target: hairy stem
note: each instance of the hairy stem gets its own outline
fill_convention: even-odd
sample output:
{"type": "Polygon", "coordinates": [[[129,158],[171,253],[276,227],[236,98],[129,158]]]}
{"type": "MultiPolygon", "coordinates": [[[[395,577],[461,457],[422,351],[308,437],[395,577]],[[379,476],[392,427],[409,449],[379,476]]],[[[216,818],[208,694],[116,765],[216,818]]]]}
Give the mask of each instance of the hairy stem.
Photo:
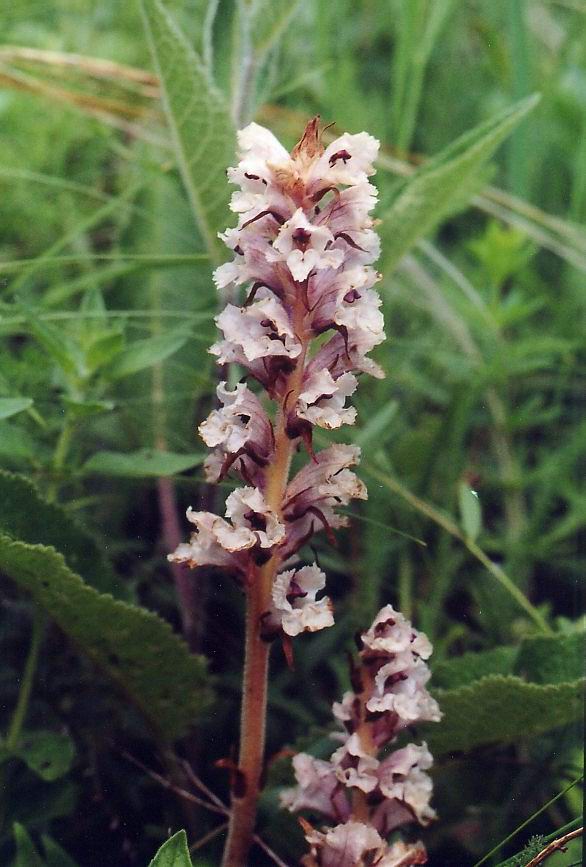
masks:
{"type": "MultiPolygon", "coordinates": [[[[237,780],[232,795],[232,810],[228,835],[222,863],[223,867],[244,867],[253,836],[264,760],[268,672],[270,644],[261,637],[262,617],[270,609],[273,580],[281,561],[277,551],[265,565],[256,569],[247,596],[245,654],[241,716],[240,745],[237,780]]],[[[268,506],[280,515],[284,492],[287,485],[295,442],[286,433],[286,403],[294,407],[301,389],[305,357],[309,338],[303,328],[304,309],[300,301],[295,314],[296,332],[300,338],[303,348],[294,371],[290,374],[278,414],[275,433],[275,457],[267,471],[265,498],[268,506]]]]}

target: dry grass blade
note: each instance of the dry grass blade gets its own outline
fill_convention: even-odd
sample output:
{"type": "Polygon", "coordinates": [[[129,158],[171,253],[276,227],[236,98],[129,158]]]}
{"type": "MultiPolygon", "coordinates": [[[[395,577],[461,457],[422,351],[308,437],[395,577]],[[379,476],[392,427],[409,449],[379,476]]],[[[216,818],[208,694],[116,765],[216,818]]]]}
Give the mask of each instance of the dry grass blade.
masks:
{"type": "Polygon", "coordinates": [[[4,45],[0,49],[0,62],[7,62],[13,64],[21,62],[65,69],[71,69],[78,73],[85,74],[93,78],[104,79],[118,83],[135,86],[143,96],[157,99],[160,95],[160,89],[157,76],[146,70],[128,66],[104,59],[73,53],[37,49],[28,47],[4,45]]]}
{"type": "Polygon", "coordinates": [[[557,852],[565,852],[567,844],[572,840],[580,837],[583,833],[583,827],[580,827],[553,841],[526,865],[526,867],[537,867],[545,861],[549,857],[557,852]]]}
{"type": "Polygon", "coordinates": [[[22,72],[6,67],[0,67],[0,81],[16,89],[39,94],[65,103],[69,103],[83,110],[93,113],[100,112],[131,119],[143,119],[150,118],[153,113],[151,109],[114,99],[109,99],[82,92],[65,89],[22,72]]]}
{"type": "MultiPolygon", "coordinates": [[[[521,199],[495,187],[487,186],[483,192],[471,199],[471,205],[490,215],[522,230],[534,241],[580,270],[586,271],[586,235],[578,226],[548,214],[521,199]]],[[[0,84],[15,89],[27,91],[71,106],[127,133],[156,145],[169,148],[170,144],[165,137],[155,135],[141,123],[132,123],[131,119],[145,120],[154,117],[160,122],[160,115],[145,107],[120,100],[108,99],[59,87],[19,71],[7,67],[0,70],[0,84]]],[[[158,100],[160,90],[157,76],[145,70],[85,55],[40,50],[17,46],[7,46],[0,49],[0,62],[33,62],[40,66],[73,69],[92,79],[96,78],[138,87],[141,92],[134,95],[158,100]]],[[[264,105],[259,113],[260,118],[283,129],[297,130],[304,121],[299,112],[272,105],[264,105]]],[[[414,156],[410,162],[386,152],[380,154],[378,164],[384,170],[401,177],[411,176],[424,158],[414,156]]],[[[325,140],[332,139],[332,134],[325,134],[325,140]]]]}

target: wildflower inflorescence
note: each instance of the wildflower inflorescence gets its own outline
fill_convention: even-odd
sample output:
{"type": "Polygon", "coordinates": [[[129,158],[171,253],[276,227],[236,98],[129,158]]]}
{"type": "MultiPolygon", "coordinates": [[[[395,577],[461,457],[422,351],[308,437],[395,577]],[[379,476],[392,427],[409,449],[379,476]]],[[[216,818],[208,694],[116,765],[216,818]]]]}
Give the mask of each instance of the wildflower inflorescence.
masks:
{"type": "MultiPolygon", "coordinates": [[[[188,509],[187,518],[195,526],[189,542],[180,545],[168,559],[192,567],[216,567],[233,576],[247,593],[247,625],[238,785],[232,792],[232,812],[223,865],[244,864],[251,841],[262,770],[269,641],[280,635],[289,661],[291,637],[333,625],[332,605],[323,592],[326,577],[317,564],[300,564],[298,552],[321,530],[334,542],[333,531],[347,523],[339,508],[367,496],[365,486],[351,469],[361,457],[359,447],[339,444],[314,451],[313,432],[317,426],[331,431],[355,422],[356,410],[346,403],[358,386],[357,374],[384,375],[368,354],[384,339],[380,297],[373,288],[380,276],[372,266],[379,256],[379,240],[370,215],[378,195],[369,181],[379,143],[366,133],[343,135],[324,149],[315,117],[290,155],[268,130],[252,123],[238,134],[240,162],[227,175],[239,188],[230,204],[239,224],[220,235],[234,258],[216,269],[214,279],[219,290],[246,288],[243,304],[228,303],[216,320],[223,337],[209,349],[224,370],[245,369],[241,381],[229,375],[216,388],[219,405],[199,427],[202,438],[212,451],[205,462],[206,480],[215,484],[229,475],[244,483],[227,496],[224,516],[188,509]],[[294,453],[306,460],[292,475],[294,453]]],[[[433,761],[425,745],[410,744],[379,761],[378,752],[414,721],[439,719],[438,707],[425,688],[430,643],[388,605],[362,639],[360,666],[354,673],[355,690],[333,708],[345,731],[329,763],[300,753],[293,762],[299,785],[283,797],[290,810],[309,809],[336,824],[320,832],[303,820],[311,851],[304,861],[309,867],[357,867],[365,864],[392,867],[425,862],[424,846],[398,842],[389,847],[384,838],[397,827],[414,819],[425,825],[435,814],[429,805],[431,783],[426,771],[433,761]]]]}
{"type": "Polygon", "coordinates": [[[426,662],[433,649],[425,635],[416,631],[402,615],[388,605],[380,611],[370,629],[360,637],[359,664],[352,669],[353,691],[346,692],[341,703],[334,703],[333,713],[344,729],[333,736],[342,743],[327,762],[303,753],[295,755],[293,763],[298,786],[282,793],[282,805],[293,811],[305,810],[322,816],[335,826],[321,831],[314,829],[306,820],[302,821],[312,851],[304,860],[305,867],[356,867],[361,864],[381,867],[404,867],[427,862],[422,843],[407,844],[400,840],[389,846],[384,839],[399,826],[416,821],[425,826],[436,816],[429,803],[433,785],[426,771],[432,766],[432,757],[425,743],[418,745],[410,743],[380,759],[379,755],[402,731],[418,722],[439,721],[441,715],[437,704],[425,687],[430,675],[426,662]]]}
{"type": "Polygon", "coordinates": [[[253,123],[238,134],[240,163],[227,171],[229,180],[241,188],[232,195],[231,209],[239,215],[238,225],[219,235],[233,253],[233,259],[217,268],[214,275],[217,288],[247,286],[246,300],[240,307],[230,302],[215,320],[224,337],[209,349],[221,366],[236,364],[245,369],[245,377],[231,389],[224,380],[217,388],[219,405],[199,427],[202,438],[212,451],[204,464],[207,480],[216,483],[230,474],[245,483],[226,499],[225,517],[189,509],[187,516],[195,529],[189,542],[179,546],[169,559],[192,567],[215,566],[231,573],[247,591],[258,579],[259,570],[271,561],[270,601],[261,623],[266,637],[318,630],[334,623],[328,597],[315,598],[325,585],[325,576],[316,564],[299,567],[295,555],[319,530],[331,535],[347,521],[335,511],[355,498],[366,499],[366,488],[350,468],[359,461],[359,448],[338,444],[314,453],[311,433],[315,426],[331,430],[355,422],[356,410],[345,403],[357,388],[357,373],[364,371],[380,378],[382,371],[367,355],[384,337],[380,300],[373,287],[379,277],[372,266],[379,254],[379,241],[369,214],[376,201],[376,190],[369,182],[379,143],[366,133],[342,136],[324,149],[316,118],[308,124],[303,137],[290,155],[269,131],[253,123]],[[291,453],[304,443],[308,462],[289,480],[291,453]]]}

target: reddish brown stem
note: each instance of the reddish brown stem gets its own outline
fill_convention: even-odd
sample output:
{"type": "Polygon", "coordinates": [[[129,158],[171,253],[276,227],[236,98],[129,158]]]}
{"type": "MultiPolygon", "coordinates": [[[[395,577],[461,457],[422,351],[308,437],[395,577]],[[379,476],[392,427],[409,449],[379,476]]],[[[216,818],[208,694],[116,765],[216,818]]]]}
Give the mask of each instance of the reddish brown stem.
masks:
{"type": "MultiPolygon", "coordinates": [[[[272,584],[281,560],[276,553],[265,565],[257,569],[247,595],[245,654],[241,716],[240,750],[238,767],[244,791],[233,791],[230,826],[222,863],[223,867],[245,867],[253,838],[259,792],[264,759],[266,719],[268,669],[270,645],[261,638],[262,617],[270,608],[272,584]]],[[[289,473],[294,444],[286,432],[286,413],[283,400],[280,405],[275,432],[275,449],[274,458],[267,471],[265,497],[268,506],[280,515],[289,473]]],[[[301,388],[305,358],[309,337],[304,331],[304,306],[299,301],[295,314],[295,331],[300,337],[303,349],[283,391],[289,406],[295,405],[301,388]]]]}

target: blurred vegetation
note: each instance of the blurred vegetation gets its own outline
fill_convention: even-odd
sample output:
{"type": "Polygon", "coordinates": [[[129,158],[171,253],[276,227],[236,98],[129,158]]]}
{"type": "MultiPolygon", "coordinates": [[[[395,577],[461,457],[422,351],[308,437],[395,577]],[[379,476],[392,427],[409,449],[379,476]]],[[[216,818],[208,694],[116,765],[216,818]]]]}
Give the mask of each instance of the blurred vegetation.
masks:
{"type": "MultiPolygon", "coordinates": [[[[294,672],[274,648],[269,731],[270,776],[260,815],[260,835],[290,865],[304,850],[296,820],[277,809],[277,788],[290,779],[289,761],[272,759],[295,743],[318,753],[330,723],[330,704],[348,684],[345,652],[382,603],[391,601],[434,642],[435,686],[447,712],[436,737],[435,805],[441,819],[424,834],[432,865],[491,863],[524,864],[552,838],[574,828],[582,805],[577,780],[583,763],[578,715],[583,642],[579,631],[585,558],[576,537],[586,518],[583,405],[586,239],[586,5],[580,0],[513,0],[494,4],[448,0],[208,0],[173,0],[136,3],[20,0],[5,10],[0,58],[0,465],[0,563],[3,612],[0,628],[0,864],[56,867],[145,866],[169,831],[185,827],[198,867],[218,863],[222,837],[204,840],[223,818],[193,802],[200,780],[225,799],[228,780],[213,762],[230,755],[236,740],[242,652],[242,600],[232,584],[200,577],[181,587],[164,556],[187,531],[182,515],[187,505],[212,508],[215,495],[201,481],[203,450],[194,429],[212,405],[216,375],[208,353],[218,301],[211,279],[216,231],[231,222],[222,172],[233,157],[233,127],[255,118],[293,146],[308,117],[318,113],[339,132],[367,130],[380,138],[381,289],[389,339],[376,354],[388,377],[362,383],[357,398],[359,425],[343,435],[361,445],[370,498],[351,512],[351,526],[334,550],[317,543],[337,611],[336,628],[296,641],[294,672]],[[479,130],[452,150],[444,150],[473,127],[479,130]],[[501,847],[497,845],[535,813],[539,814],[501,847]],[[518,103],[536,91],[542,100],[518,103]]],[[[552,867],[579,863],[579,841],[548,860],[552,867]]],[[[257,847],[254,864],[275,863],[257,847]]]]}

